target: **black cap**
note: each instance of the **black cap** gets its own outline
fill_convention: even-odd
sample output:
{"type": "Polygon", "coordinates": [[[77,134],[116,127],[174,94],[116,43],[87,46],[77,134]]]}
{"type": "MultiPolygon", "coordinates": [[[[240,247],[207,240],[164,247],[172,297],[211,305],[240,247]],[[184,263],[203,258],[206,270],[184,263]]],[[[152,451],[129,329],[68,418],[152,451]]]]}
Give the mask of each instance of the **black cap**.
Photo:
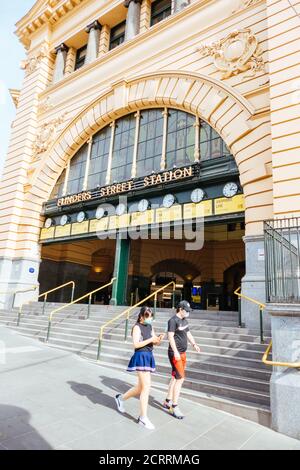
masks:
{"type": "Polygon", "coordinates": [[[188,301],[182,300],[177,306],[178,311],[180,309],[186,310],[184,311],[188,312],[191,312],[192,310],[191,306],[188,301]]]}

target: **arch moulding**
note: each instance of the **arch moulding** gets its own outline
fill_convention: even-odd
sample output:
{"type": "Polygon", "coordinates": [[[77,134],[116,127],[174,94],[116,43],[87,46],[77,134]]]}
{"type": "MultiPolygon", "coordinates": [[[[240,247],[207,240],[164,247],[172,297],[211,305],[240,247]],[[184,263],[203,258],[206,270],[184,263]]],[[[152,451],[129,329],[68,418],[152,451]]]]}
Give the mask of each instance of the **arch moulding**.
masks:
{"type": "MultiPolygon", "coordinates": [[[[177,108],[196,115],[206,121],[218,132],[236,157],[238,149],[247,147],[256,141],[255,129],[269,121],[268,117],[257,116],[257,111],[248,100],[231,87],[222,82],[200,74],[191,74],[186,72],[166,71],[137,76],[115,82],[69,122],[43,157],[29,179],[27,189],[27,201],[34,201],[38,205],[48,199],[57,180],[69,160],[90,137],[113,120],[138,109],[162,106],[177,108]],[[245,146],[241,145],[242,139],[246,139],[245,146]]],[[[268,176],[263,164],[258,180],[268,176]]]]}

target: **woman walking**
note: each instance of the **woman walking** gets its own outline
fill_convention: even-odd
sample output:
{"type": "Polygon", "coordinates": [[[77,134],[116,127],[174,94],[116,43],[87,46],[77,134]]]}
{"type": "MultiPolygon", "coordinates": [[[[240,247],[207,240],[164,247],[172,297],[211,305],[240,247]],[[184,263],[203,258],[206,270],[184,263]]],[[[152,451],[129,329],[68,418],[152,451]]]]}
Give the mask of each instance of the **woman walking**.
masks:
{"type": "Polygon", "coordinates": [[[125,413],[124,402],[133,397],[140,396],[140,415],[138,421],[139,424],[149,430],[156,429],[147,416],[148,403],[151,384],[151,373],[155,372],[155,362],[153,354],[153,347],[160,344],[165,334],[156,337],[152,324],[153,320],[153,315],[152,310],[148,307],[142,307],[138,316],[137,322],[133,328],[132,333],[133,344],[135,351],[128,365],[127,371],[132,372],[137,372],[138,382],[136,386],[132,388],[124,395],[118,394],[115,398],[118,410],[122,413],[125,413]]]}

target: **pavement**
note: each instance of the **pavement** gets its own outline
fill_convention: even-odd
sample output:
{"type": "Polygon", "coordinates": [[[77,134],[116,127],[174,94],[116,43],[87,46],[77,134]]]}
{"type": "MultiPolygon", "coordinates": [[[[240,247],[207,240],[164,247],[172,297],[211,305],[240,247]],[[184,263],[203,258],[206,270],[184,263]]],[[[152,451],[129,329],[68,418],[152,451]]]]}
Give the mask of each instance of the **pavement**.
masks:
{"type": "Polygon", "coordinates": [[[156,431],[149,431],[136,424],[139,407],[138,399],[134,399],[126,403],[126,415],[121,415],[115,408],[114,396],[118,392],[124,393],[135,381],[135,376],[128,373],[109,369],[70,353],[50,347],[33,339],[24,337],[4,326],[0,326],[0,450],[115,450],[222,450],[300,450],[300,441],[279,434],[260,425],[202,405],[183,399],[180,405],[187,417],[179,422],[160,407],[165,396],[164,392],[152,389],[149,410],[149,416],[156,427],[156,431]]]}

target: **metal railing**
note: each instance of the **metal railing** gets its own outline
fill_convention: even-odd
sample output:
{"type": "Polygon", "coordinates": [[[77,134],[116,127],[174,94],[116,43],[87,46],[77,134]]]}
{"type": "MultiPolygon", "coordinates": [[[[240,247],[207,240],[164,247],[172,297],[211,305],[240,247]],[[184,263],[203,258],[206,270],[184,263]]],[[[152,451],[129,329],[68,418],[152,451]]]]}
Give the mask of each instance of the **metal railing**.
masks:
{"type": "Polygon", "coordinates": [[[263,357],[262,362],[267,365],[277,367],[284,367],[289,368],[300,369],[300,362],[297,363],[281,362],[270,361],[269,362],[268,357],[271,351],[273,343],[271,341],[263,357]]]}
{"type": "Polygon", "coordinates": [[[73,302],[74,298],[75,287],[75,283],[74,281],[70,281],[66,283],[48,291],[39,295],[38,299],[44,297],[44,302],[43,306],[42,315],[44,315],[45,311],[46,301],[47,303],[48,294],[52,293],[65,287],[69,285],[72,285],[71,298],[71,302],[73,302]]]}
{"type": "Polygon", "coordinates": [[[67,304],[52,311],[49,316],[48,327],[46,341],[47,343],[49,340],[53,317],[56,313],[60,312],[65,309],[87,298],[89,298],[87,319],[89,319],[90,315],[90,310],[92,298],[93,295],[98,292],[113,284],[117,278],[113,278],[110,282],[103,286],[94,290],[67,304]]]}
{"type": "Polygon", "coordinates": [[[260,339],[262,344],[264,344],[264,337],[263,316],[263,312],[266,306],[265,304],[258,301],[241,293],[241,287],[240,287],[233,293],[238,296],[239,300],[239,326],[242,327],[241,308],[241,300],[242,298],[251,302],[257,305],[258,305],[259,309],[260,323],[260,339]]]}
{"type": "MultiPolygon", "coordinates": [[[[74,297],[75,283],[74,281],[70,281],[70,282],[64,284],[46,292],[38,296],[38,299],[44,296],[45,296],[43,306],[42,315],[44,315],[45,311],[46,304],[48,295],[49,294],[60,289],[64,288],[64,287],[72,284],[72,288],[71,301],[73,301],[74,297]]],[[[19,309],[17,322],[17,326],[21,325],[20,324],[22,313],[23,307],[29,303],[30,302],[26,302],[22,304],[19,309]]]]}
{"type": "Polygon", "coordinates": [[[120,314],[111,320],[102,325],[100,329],[98,343],[97,361],[101,360],[100,359],[104,331],[107,327],[123,317],[127,316],[126,317],[125,328],[125,342],[127,339],[128,335],[129,321],[131,312],[137,307],[142,305],[150,299],[154,297],[154,310],[153,308],[154,317],[155,319],[157,308],[157,297],[159,293],[163,291],[167,288],[172,285],[173,287],[172,304],[172,308],[175,308],[175,295],[176,285],[174,281],[172,281],[151,294],[134,305],[130,307],[120,314]]]}
{"type": "Polygon", "coordinates": [[[33,291],[37,289],[38,289],[39,286],[37,285],[33,285],[32,287],[24,289],[18,290],[1,291],[0,294],[13,294],[12,307],[11,305],[12,310],[14,307],[16,295],[20,293],[24,293],[33,291]]]}
{"type": "Polygon", "coordinates": [[[300,303],[300,218],[290,218],[286,219],[277,219],[264,222],[265,254],[266,290],[266,296],[267,302],[286,303],[300,303]]]}

